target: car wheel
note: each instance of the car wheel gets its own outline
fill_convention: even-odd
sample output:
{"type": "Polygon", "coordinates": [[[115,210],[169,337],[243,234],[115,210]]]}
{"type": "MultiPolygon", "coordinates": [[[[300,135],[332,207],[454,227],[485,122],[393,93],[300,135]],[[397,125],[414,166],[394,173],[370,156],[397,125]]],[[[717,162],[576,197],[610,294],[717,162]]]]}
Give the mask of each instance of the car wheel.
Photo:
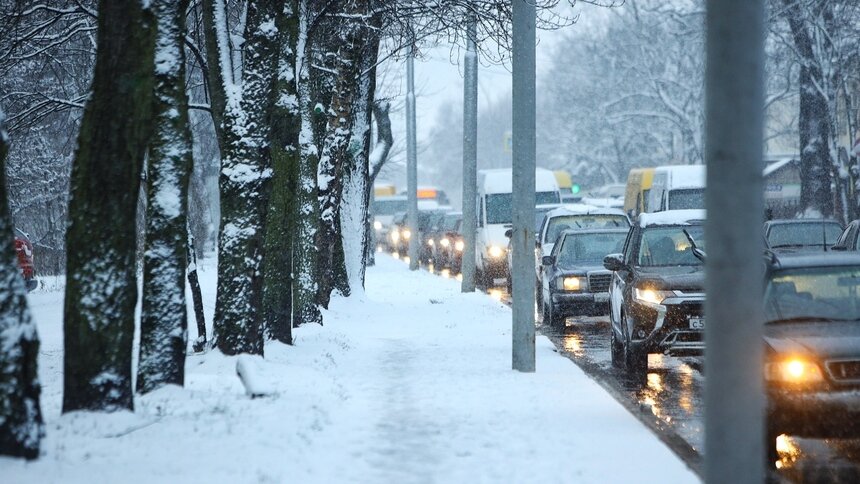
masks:
{"type": "Polygon", "coordinates": [[[613,328],[610,322],[611,343],[610,341],[611,358],[611,362],[613,366],[618,368],[622,367],[623,355],[623,344],[619,341],[613,328]]]}
{"type": "Polygon", "coordinates": [[[765,453],[766,459],[765,466],[766,472],[776,468],[776,463],[780,460],[777,448],[777,439],[781,433],[767,424],[765,434],[765,453]]]}
{"type": "Polygon", "coordinates": [[[633,347],[627,327],[625,316],[622,312],[621,319],[625,323],[622,327],[625,335],[624,348],[624,358],[625,368],[628,374],[637,382],[644,382],[647,378],[648,363],[647,352],[641,350],[633,347]]]}
{"type": "Polygon", "coordinates": [[[541,309],[542,307],[541,315],[541,319],[543,324],[546,325],[550,325],[550,315],[548,305],[542,302],[541,300],[541,309]]]}
{"type": "Polygon", "coordinates": [[[558,312],[553,309],[551,303],[549,306],[550,324],[553,328],[560,329],[564,328],[566,319],[564,315],[558,314],[558,312]]]}

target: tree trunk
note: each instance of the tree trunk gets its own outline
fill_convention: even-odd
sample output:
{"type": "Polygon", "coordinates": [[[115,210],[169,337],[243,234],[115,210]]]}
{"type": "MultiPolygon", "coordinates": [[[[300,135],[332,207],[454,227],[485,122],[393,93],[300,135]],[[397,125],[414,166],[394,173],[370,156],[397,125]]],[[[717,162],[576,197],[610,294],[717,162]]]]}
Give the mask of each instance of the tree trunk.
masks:
{"type": "MultiPolygon", "coordinates": [[[[0,258],[0,337],[0,407],[0,455],[33,459],[39,456],[40,441],[45,431],[40,406],[40,389],[37,370],[39,343],[35,322],[31,318],[27,305],[26,292],[15,253],[13,226],[7,196],[6,170],[5,161],[8,150],[8,137],[4,126],[0,126],[0,258]]],[[[0,124],[5,117],[0,111],[0,124]]]]}
{"type": "Polygon", "coordinates": [[[344,257],[340,213],[342,202],[345,166],[350,155],[350,144],[357,121],[356,104],[360,81],[361,54],[365,48],[362,33],[367,19],[362,16],[367,12],[363,0],[352,0],[344,11],[345,19],[340,26],[339,48],[336,58],[336,81],[328,115],[327,129],[320,158],[318,172],[320,215],[320,230],[317,238],[320,249],[319,268],[320,281],[318,299],[321,306],[328,308],[332,290],[337,289],[345,295],[349,296],[349,284],[344,257]]]}
{"type": "MultiPolygon", "coordinates": [[[[390,103],[386,101],[375,101],[373,105],[373,115],[377,128],[377,139],[375,147],[369,157],[369,179],[366,188],[366,197],[369,205],[373,199],[374,183],[384,164],[393,145],[393,138],[389,113],[390,109],[390,103]]],[[[375,262],[375,254],[376,248],[369,243],[365,250],[366,266],[373,266],[375,262]]],[[[366,240],[372,240],[373,220],[373,213],[367,209],[366,228],[366,240]]]]}
{"type": "Polygon", "coordinates": [[[813,49],[813,40],[806,22],[806,17],[797,1],[791,0],[784,0],[786,7],[786,17],[794,40],[795,48],[801,64],[799,84],[800,92],[800,110],[798,123],[800,136],[801,178],[800,208],[807,216],[828,217],[833,215],[832,171],[833,165],[829,144],[831,140],[832,131],[828,101],[821,90],[825,89],[830,80],[824,78],[820,64],[813,49]]]}
{"type": "Polygon", "coordinates": [[[132,348],[137,290],[135,268],[135,250],[136,238],[135,215],[141,171],[150,131],[154,77],[155,22],[152,11],[138,0],[117,0],[99,2],[97,54],[91,93],[81,123],[77,151],[72,169],[67,240],[67,281],[64,312],[65,357],[63,411],[133,409],[132,374],[132,348]]]}
{"type": "Polygon", "coordinates": [[[144,272],[137,388],[140,393],[147,393],[167,384],[183,385],[187,337],[187,315],[185,293],[185,282],[187,263],[187,195],[192,163],[192,143],[188,115],[188,101],[185,89],[185,59],[183,43],[185,34],[185,12],[189,0],[155,0],[153,4],[157,20],[154,109],[154,131],[149,150],[148,167],[146,234],[146,245],[144,255],[144,272]]]}
{"type": "Polygon", "coordinates": [[[228,82],[232,85],[233,70],[232,63],[229,63],[230,57],[228,52],[225,61],[226,65],[222,65],[218,43],[219,35],[219,29],[226,31],[227,27],[226,23],[220,23],[221,17],[218,13],[219,9],[224,9],[224,0],[202,0],[203,12],[203,24],[207,70],[206,74],[209,95],[210,113],[213,123],[218,145],[222,153],[225,151],[225,140],[223,123],[226,106],[226,100],[224,76],[227,76],[228,82]]]}
{"type": "Polygon", "coordinates": [[[296,219],[298,226],[298,236],[293,243],[293,266],[295,277],[293,281],[294,309],[293,325],[297,327],[303,324],[312,323],[322,324],[322,316],[316,302],[318,255],[316,243],[319,215],[317,184],[318,152],[314,139],[314,108],[316,104],[310,96],[309,62],[312,50],[308,40],[307,19],[308,9],[307,0],[301,0],[299,47],[297,51],[302,57],[302,62],[297,62],[298,97],[301,120],[301,130],[299,136],[300,154],[298,176],[298,189],[296,193],[296,219]]]}
{"type": "Polygon", "coordinates": [[[198,336],[193,346],[193,352],[201,352],[207,350],[207,333],[202,299],[202,295],[198,276],[195,240],[189,227],[188,232],[188,259],[187,276],[191,292],[198,336]]]}
{"type": "Polygon", "coordinates": [[[271,138],[273,165],[272,193],[267,220],[263,300],[264,322],[269,336],[287,344],[292,344],[292,283],[293,235],[296,229],[295,212],[295,199],[299,162],[299,134],[301,127],[296,79],[295,75],[299,34],[298,0],[287,0],[279,26],[282,38],[276,89],[277,95],[273,113],[271,138]]]}
{"type": "Polygon", "coordinates": [[[274,87],[277,70],[280,36],[275,26],[277,17],[282,13],[284,0],[260,0],[248,3],[241,98],[228,98],[224,121],[226,149],[222,154],[221,187],[221,226],[219,238],[218,285],[214,325],[214,338],[219,349],[225,354],[231,355],[240,353],[263,354],[262,274],[264,254],[265,224],[271,186],[270,120],[274,101],[274,87]]]}

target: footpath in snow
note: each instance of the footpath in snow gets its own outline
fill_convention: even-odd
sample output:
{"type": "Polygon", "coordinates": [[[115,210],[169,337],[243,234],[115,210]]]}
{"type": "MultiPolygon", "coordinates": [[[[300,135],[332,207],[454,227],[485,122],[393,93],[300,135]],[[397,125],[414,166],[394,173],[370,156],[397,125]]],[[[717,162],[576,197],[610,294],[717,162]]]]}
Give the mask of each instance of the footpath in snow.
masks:
{"type": "MultiPolygon", "coordinates": [[[[403,263],[381,254],[368,272],[366,295],[335,299],[325,317],[326,325],[297,328],[295,347],[268,343],[265,360],[250,360],[258,369],[260,384],[274,390],[274,396],[250,399],[236,376],[236,357],[226,357],[217,352],[187,358],[186,388],[169,387],[136,399],[136,412],[60,414],[62,390],[62,291],[36,291],[29,298],[42,338],[40,372],[48,433],[40,460],[31,463],[0,457],[0,480],[4,483],[180,482],[185,483],[282,483],[349,482],[388,483],[557,482],[680,483],[698,479],[665,445],[568,359],[556,354],[547,338],[537,337],[537,374],[521,374],[510,370],[511,317],[509,308],[483,294],[460,294],[458,282],[422,272],[409,272],[403,263]]],[[[209,321],[214,303],[214,265],[204,264],[203,285],[209,321]]]]}

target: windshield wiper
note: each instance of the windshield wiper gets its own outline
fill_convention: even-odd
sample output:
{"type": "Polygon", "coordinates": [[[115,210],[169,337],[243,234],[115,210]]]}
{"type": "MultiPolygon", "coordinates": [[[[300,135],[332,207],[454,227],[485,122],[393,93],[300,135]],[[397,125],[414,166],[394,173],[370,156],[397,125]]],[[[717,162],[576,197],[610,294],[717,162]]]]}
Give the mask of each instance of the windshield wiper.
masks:
{"type": "Polygon", "coordinates": [[[794,316],[796,317],[780,318],[766,321],[766,324],[781,324],[786,323],[809,322],[841,322],[858,321],[860,319],[827,317],[815,316],[794,316]]]}
{"type": "Polygon", "coordinates": [[[706,253],[699,248],[695,240],[692,236],[686,229],[682,229],[683,232],[691,245],[691,250],[694,256],[704,263],[706,259],[706,253]]]}

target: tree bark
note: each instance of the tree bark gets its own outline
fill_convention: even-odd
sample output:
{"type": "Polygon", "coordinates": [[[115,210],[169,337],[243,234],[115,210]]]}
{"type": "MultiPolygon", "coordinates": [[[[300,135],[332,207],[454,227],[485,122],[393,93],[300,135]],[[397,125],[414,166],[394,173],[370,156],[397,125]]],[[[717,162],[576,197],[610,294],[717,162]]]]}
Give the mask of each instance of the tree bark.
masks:
{"type": "Polygon", "coordinates": [[[215,342],[222,352],[229,355],[241,353],[263,354],[263,318],[262,307],[265,225],[271,187],[272,163],[270,148],[271,116],[274,103],[274,87],[277,70],[280,37],[276,25],[277,16],[282,15],[284,0],[259,0],[248,3],[241,98],[228,98],[224,121],[226,150],[222,155],[222,167],[220,179],[221,195],[221,228],[219,237],[218,286],[214,324],[215,342]]]}
{"type": "Polygon", "coordinates": [[[296,66],[299,35],[299,0],[287,0],[278,28],[282,37],[276,90],[277,94],[273,113],[271,138],[273,165],[272,193],[267,220],[263,299],[264,321],[268,336],[287,344],[292,344],[293,295],[292,290],[293,235],[296,229],[295,203],[299,162],[299,135],[301,128],[296,77],[296,66]]]}
{"type": "Polygon", "coordinates": [[[207,70],[206,74],[209,96],[210,114],[212,119],[218,145],[223,154],[225,147],[225,140],[223,123],[226,106],[226,97],[223,76],[228,76],[232,80],[233,73],[232,64],[223,67],[219,56],[220,50],[218,44],[218,28],[227,29],[227,25],[216,24],[216,2],[222,2],[226,0],[202,0],[203,12],[203,26],[205,42],[205,50],[207,70]],[[226,73],[221,71],[227,69],[226,73]]]}
{"type": "Polygon", "coordinates": [[[33,459],[39,456],[40,442],[45,432],[40,406],[40,387],[37,370],[39,343],[35,322],[31,318],[27,305],[26,292],[15,253],[13,226],[7,195],[6,169],[5,161],[8,150],[8,138],[3,121],[5,117],[0,111],[0,257],[0,356],[0,455],[33,459]]]}
{"type": "Polygon", "coordinates": [[[133,409],[132,374],[132,348],[137,291],[135,268],[136,227],[135,216],[142,164],[150,133],[154,71],[155,22],[152,11],[138,0],[100,1],[98,16],[98,44],[91,96],[84,111],[71,178],[70,222],[67,233],[67,281],[64,312],[65,357],[63,411],[133,409]]]}
{"type": "Polygon", "coordinates": [[[148,157],[146,234],[143,267],[144,278],[140,330],[140,354],[138,368],[137,388],[140,393],[147,393],[167,384],[183,385],[187,337],[187,315],[185,293],[185,282],[187,263],[187,223],[188,189],[192,164],[192,144],[188,113],[188,100],[185,90],[185,59],[183,43],[185,36],[185,13],[189,0],[154,0],[153,6],[157,20],[155,79],[153,114],[155,126],[148,157]]]}
{"type": "Polygon", "coordinates": [[[195,240],[189,228],[187,237],[188,243],[188,259],[187,276],[191,292],[198,336],[193,346],[193,351],[200,352],[207,350],[207,335],[201,290],[199,282],[197,267],[197,260],[195,244],[195,240]]]}
{"type": "MultiPolygon", "coordinates": [[[[390,109],[390,103],[386,101],[374,101],[373,106],[373,115],[377,128],[377,137],[376,144],[369,157],[369,179],[367,184],[365,197],[368,201],[368,208],[373,198],[374,183],[384,164],[393,145],[393,138],[389,113],[390,109]]],[[[365,251],[365,267],[375,265],[375,254],[376,248],[371,244],[367,244],[365,251]]],[[[373,222],[373,213],[368,209],[365,225],[366,235],[366,240],[372,240],[373,222]]]]}

